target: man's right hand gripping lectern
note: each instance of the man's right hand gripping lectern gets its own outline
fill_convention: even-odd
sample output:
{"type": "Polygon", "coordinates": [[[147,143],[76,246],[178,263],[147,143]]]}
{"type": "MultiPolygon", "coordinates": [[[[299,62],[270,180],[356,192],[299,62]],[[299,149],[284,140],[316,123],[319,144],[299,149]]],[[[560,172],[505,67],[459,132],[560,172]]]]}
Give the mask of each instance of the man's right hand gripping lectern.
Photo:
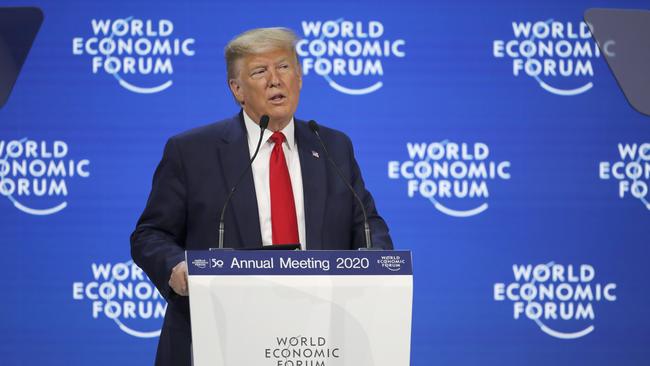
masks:
{"type": "Polygon", "coordinates": [[[411,254],[407,251],[246,251],[220,250],[216,251],[190,251],[186,253],[189,272],[189,284],[194,366],[200,366],[391,366],[409,366],[413,284],[411,254]]]}

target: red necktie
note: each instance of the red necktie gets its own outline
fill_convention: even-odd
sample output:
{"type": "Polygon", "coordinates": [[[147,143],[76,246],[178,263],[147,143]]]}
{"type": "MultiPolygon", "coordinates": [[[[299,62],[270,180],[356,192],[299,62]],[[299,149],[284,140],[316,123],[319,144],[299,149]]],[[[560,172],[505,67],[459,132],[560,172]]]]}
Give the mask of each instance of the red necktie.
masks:
{"type": "Polygon", "coordinates": [[[270,185],[271,207],[272,236],[273,244],[298,244],[299,242],[296,213],[293,191],[285,157],[283,150],[282,145],[285,140],[285,136],[280,132],[275,131],[270,139],[275,143],[270,159],[270,185]]]}

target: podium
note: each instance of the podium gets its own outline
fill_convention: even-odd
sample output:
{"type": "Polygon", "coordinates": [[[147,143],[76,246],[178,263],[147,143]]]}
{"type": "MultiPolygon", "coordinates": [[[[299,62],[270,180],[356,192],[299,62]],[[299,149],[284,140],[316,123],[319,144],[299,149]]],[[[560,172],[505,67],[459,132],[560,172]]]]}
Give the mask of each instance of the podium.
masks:
{"type": "Polygon", "coordinates": [[[371,366],[409,366],[413,283],[410,251],[248,251],[220,250],[216,251],[188,251],[185,256],[188,264],[190,304],[194,366],[371,366]]]}

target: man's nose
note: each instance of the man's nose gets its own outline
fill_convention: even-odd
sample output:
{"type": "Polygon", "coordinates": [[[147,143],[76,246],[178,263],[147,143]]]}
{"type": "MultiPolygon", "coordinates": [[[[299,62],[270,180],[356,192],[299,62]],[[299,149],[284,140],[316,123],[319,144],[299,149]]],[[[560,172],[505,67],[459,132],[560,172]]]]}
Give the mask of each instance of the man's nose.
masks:
{"type": "Polygon", "coordinates": [[[280,85],[281,83],[279,76],[279,74],[277,70],[273,68],[272,67],[269,71],[268,75],[267,84],[268,87],[276,87],[280,85]]]}

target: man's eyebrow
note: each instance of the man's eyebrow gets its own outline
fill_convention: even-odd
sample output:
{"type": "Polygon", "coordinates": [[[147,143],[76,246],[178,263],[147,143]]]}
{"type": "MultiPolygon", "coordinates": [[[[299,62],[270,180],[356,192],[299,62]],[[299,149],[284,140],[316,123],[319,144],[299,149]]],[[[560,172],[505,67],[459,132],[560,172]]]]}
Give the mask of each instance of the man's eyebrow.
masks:
{"type": "MultiPolygon", "coordinates": [[[[268,67],[267,63],[262,61],[253,61],[248,65],[250,70],[253,70],[259,68],[264,68],[268,67]]],[[[290,58],[286,56],[282,56],[282,57],[273,61],[274,64],[279,64],[284,62],[288,62],[290,58]]]]}

